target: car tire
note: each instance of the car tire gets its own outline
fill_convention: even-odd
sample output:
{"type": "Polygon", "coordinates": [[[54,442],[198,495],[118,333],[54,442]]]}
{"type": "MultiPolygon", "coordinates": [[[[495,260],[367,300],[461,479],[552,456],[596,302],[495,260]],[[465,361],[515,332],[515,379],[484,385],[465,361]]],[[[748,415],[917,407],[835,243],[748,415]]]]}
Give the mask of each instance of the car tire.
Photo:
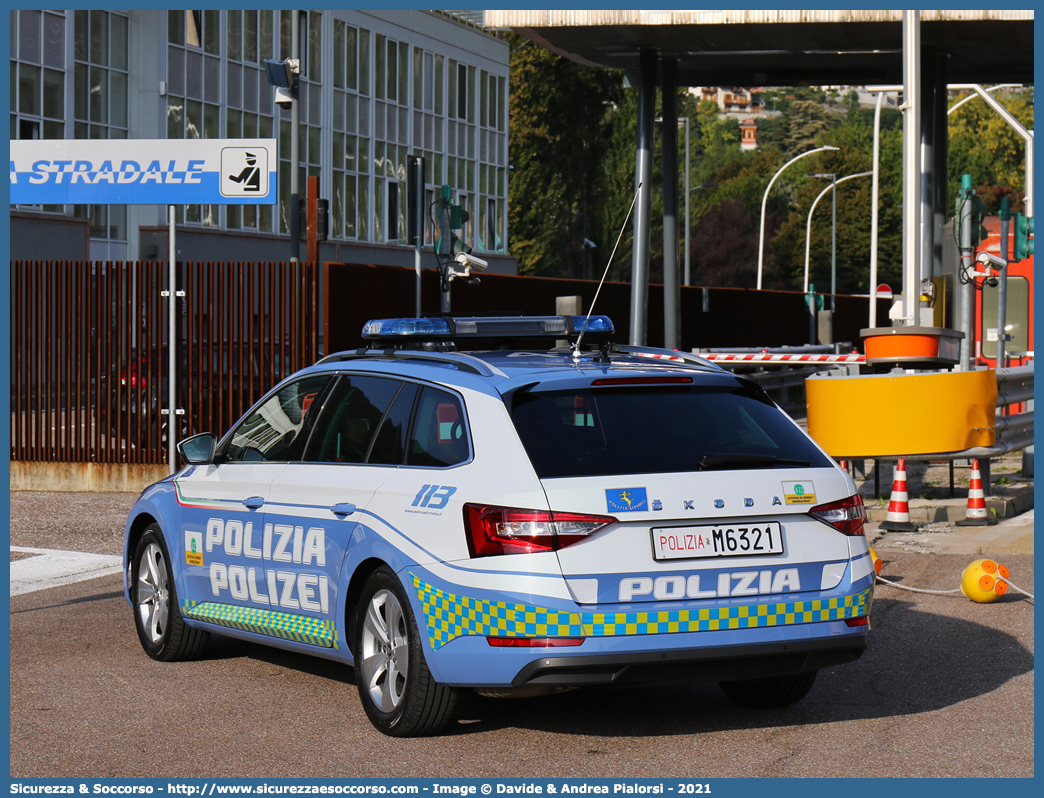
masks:
{"type": "Polygon", "coordinates": [[[411,605],[399,580],[390,568],[383,566],[371,573],[364,586],[357,611],[353,649],[357,684],[363,708],[373,725],[384,734],[396,737],[412,737],[436,734],[452,720],[457,697],[455,689],[436,683],[426,664],[422,641],[411,605]]]}
{"type": "Polygon", "coordinates": [[[779,708],[791,705],[799,701],[807,695],[814,683],[818,671],[811,671],[802,673],[743,680],[726,681],[718,682],[721,689],[732,702],[745,708],[766,709],[779,708]]]}
{"type": "Polygon", "coordinates": [[[130,589],[136,628],[142,647],[151,658],[164,662],[183,661],[197,658],[208,642],[209,632],[186,626],[181,614],[171,565],[160,527],[155,523],[146,528],[138,542],[133,555],[130,574],[130,589]]]}

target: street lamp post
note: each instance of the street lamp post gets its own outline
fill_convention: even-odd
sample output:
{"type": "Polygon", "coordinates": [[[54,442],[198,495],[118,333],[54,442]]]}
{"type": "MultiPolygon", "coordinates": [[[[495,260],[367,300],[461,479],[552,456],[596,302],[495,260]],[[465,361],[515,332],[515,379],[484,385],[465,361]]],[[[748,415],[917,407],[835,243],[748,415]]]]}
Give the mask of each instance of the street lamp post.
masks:
{"type": "Polygon", "coordinates": [[[774,182],[786,168],[798,160],[817,152],[840,150],[838,147],[826,145],[805,152],[797,156],[786,163],[777,171],[770,181],[764,195],[761,210],[761,217],[758,256],[757,283],[757,289],[761,291],[762,285],[764,250],[765,224],[765,214],[768,196],[774,182]]]}
{"type": "MultiPolygon", "coordinates": [[[[812,216],[818,203],[828,192],[833,190],[836,197],[836,185],[851,179],[873,175],[873,171],[856,173],[837,179],[835,174],[813,174],[808,177],[832,177],[832,183],[823,190],[816,198],[812,204],[808,215],[806,233],[805,266],[803,288],[803,293],[808,293],[810,274],[809,266],[810,262],[810,233],[812,216]]],[[[836,213],[834,219],[834,228],[836,232],[836,213]]]]}
{"type": "MultiPolygon", "coordinates": [[[[814,173],[806,176],[813,178],[831,179],[831,185],[827,190],[832,190],[832,225],[831,248],[831,302],[830,309],[831,313],[835,313],[836,277],[836,228],[837,216],[836,193],[836,173],[814,173]]],[[[808,234],[806,240],[806,273],[808,265],[808,234]]],[[[809,224],[810,229],[811,215],[810,211],[809,224]]]]}

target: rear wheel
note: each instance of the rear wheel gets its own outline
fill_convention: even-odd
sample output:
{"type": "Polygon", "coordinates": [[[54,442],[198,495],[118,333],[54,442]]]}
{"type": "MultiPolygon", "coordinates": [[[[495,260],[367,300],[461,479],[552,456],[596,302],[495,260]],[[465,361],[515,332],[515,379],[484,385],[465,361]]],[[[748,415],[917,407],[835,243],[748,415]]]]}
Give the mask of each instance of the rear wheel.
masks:
{"type": "Polygon", "coordinates": [[[815,681],[817,670],[802,673],[767,677],[756,679],[719,682],[720,687],[728,698],[739,706],[750,708],[780,708],[794,704],[806,696],[815,681]]]}
{"type": "Polygon", "coordinates": [[[161,531],[156,523],[146,528],[138,543],[132,560],[131,579],[131,596],[134,609],[135,624],[142,647],[149,656],[160,661],[177,661],[195,659],[205,646],[209,638],[208,632],[188,627],[181,616],[171,565],[161,531]]]}
{"type": "Polygon", "coordinates": [[[420,634],[408,599],[397,577],[388,567],[381,567],[370,576],[363,589],[355,626],[356,634],[354,647],[356,678],[362,704],[370,720],[378,730],[390,736],[409,737],[434,734],[443,729],[452,718],[456,700],[456,691],[435,682],[426,664],[420,634]]]}

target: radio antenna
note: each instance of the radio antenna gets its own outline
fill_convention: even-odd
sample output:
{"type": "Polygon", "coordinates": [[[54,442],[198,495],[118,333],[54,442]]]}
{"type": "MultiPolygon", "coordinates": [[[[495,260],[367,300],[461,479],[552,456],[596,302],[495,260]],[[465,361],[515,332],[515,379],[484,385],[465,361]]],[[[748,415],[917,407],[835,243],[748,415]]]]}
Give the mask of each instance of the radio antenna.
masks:
{"type": "Polygon", "coordinates": [[[630,206],[611,254],[600,281],[590,308],[574,347],[572,355],[574,360],[580,360],[580,345],[599,295],[603,284],[614,257],[632,211],[639,192],[642,186],[642,182],[639,182],[635,192],[630,206]]]}

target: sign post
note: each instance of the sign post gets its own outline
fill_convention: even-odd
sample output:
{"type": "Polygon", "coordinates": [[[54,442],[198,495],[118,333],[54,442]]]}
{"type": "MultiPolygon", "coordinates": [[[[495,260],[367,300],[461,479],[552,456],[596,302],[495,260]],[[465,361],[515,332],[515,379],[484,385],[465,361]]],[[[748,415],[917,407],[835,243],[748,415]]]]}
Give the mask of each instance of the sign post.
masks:
{"type": "Polygon", "coordinates": [[[169,300],[168,361],[168,406],[160,411],[167,416],[169,473],[176,471],[177,420],[185,411],[177,406],[177,298],[185,295],[177,290],[175,226],[175,206],[186,204],[275,204],[277,200],[277,141],[273,139],[206,139],[104,140],[58,139],[10,141],[10,204],[100,204],[169,205],[169,290],[162,293],[169,300]]]}

